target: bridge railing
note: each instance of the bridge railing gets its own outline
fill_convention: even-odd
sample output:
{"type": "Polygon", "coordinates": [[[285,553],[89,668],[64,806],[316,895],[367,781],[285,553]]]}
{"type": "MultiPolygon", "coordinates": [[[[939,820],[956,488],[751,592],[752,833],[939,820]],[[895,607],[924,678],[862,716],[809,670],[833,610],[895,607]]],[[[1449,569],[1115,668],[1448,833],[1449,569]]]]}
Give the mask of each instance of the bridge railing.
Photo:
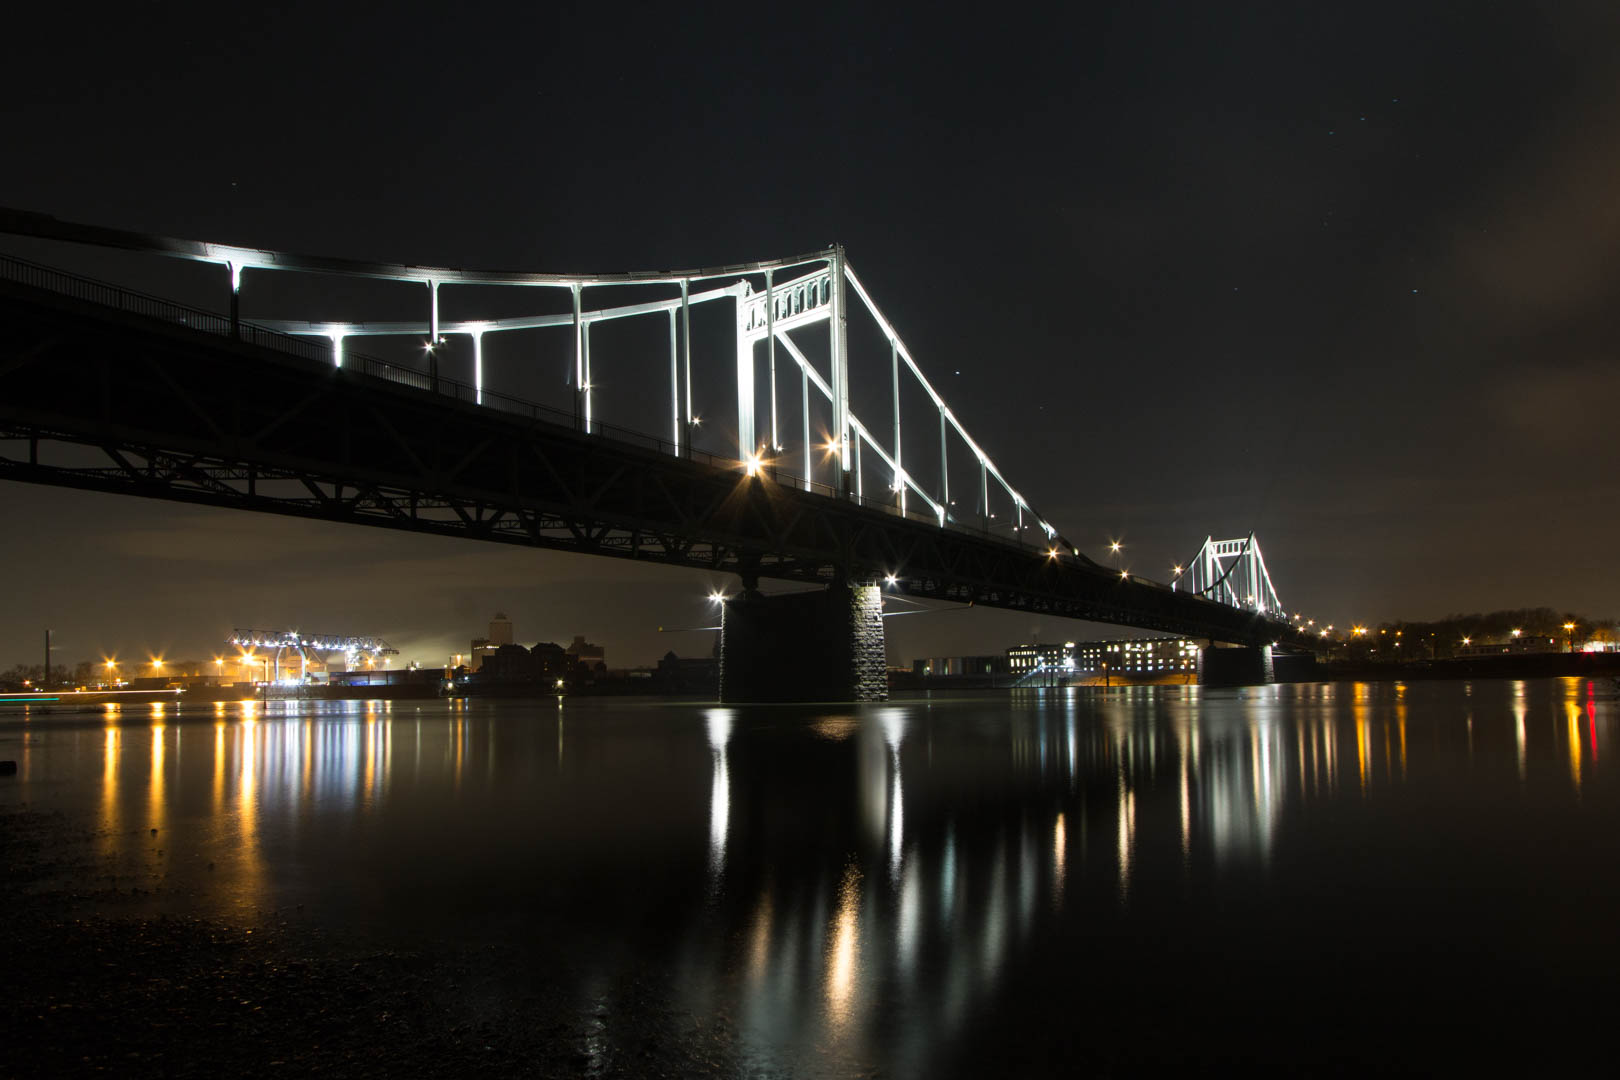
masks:
{"type": "MultiPolygon", "coordinates": [[[[0,253],[0,278],[110,308],[323,363],[333,362],[333,349],[324,340],[286,334],[221,314],[0,253]]],[[[342,367],[378,379],[563,427],[578,427],[581,419],[568,411],[450,379],[360,353],[344,351],[342,367]]],[[[870,509],[924,523],[939,524],[932,512],[901,509],[892,491],[880,496],[844,495],[837,487],[803,477],[779,466],[766,466],[765,473],[774,483],[854,503],[870,509]]],[[[664,454],[674,453],[677,448],[669,439],[592,420],[593,429],[618,441],[664,454]]],[[[683,457],[729,471],[740,466],[736,459],[687,446],[680,447],[683,457]]],[[[945,528],[1027,547],[1022,537],[1000,537],[985,529],[947,517],[945,528]]]]}
{"type": "MultiPolygon", "coordinates": [[[[25,285],[50,291],[129,313],[152,318],[224,337],[234,336],[229,316],[188,306],[171,300],[9,256],[0,255],[0,277],[25,285]]],[[[332,352],[311,339],[295,337],[246,323],[239,323],[237,336],[248,342],[310,359],[329,360],[332,352]]]]}

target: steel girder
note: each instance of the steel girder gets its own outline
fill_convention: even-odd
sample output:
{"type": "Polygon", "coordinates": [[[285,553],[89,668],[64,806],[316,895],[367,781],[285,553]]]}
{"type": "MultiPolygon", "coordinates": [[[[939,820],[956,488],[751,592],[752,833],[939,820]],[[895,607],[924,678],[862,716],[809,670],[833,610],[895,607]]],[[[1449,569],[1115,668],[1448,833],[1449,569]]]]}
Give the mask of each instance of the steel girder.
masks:
{"type": "Polygon", "coordinates": [[[803,582],[897,578],[897,587],[912,596],[1036,612],[1253,645],[1293,636],[1287,627],[1217,603],[1116,574],[1083,559],[965,533],[703,463],[460,402],[348,370],[24,286],[0,282],[0,309],[8,329],[0,348],[0,478],[487,540],[803,582]]]}

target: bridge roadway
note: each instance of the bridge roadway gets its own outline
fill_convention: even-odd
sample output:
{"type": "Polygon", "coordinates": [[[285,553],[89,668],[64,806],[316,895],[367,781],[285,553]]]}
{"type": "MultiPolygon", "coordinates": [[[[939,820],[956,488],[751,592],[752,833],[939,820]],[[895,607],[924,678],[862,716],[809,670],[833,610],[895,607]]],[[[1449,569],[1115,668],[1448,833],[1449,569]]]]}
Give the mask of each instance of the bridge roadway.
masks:
{"type": "Polygon", "coordinates": [[[698,454],[676,458],[665,445],[578,432],[562,418],[508,400],[503,409],[456,399],[454,383],[431,389],[421,374],[380,364],[335,366],[309,343],[243,325],[234,340],[228,319],[9,259],[0,262],[0,478],[546,548],[805,583],[895,581],[895,588],[914,597],[1043,613],[1243,645],[1310,643],[1281,623],[1141,579],[1125,579],[1083,557],[904,516],[895,508],[746,475],[740,462],[698,454]]]}

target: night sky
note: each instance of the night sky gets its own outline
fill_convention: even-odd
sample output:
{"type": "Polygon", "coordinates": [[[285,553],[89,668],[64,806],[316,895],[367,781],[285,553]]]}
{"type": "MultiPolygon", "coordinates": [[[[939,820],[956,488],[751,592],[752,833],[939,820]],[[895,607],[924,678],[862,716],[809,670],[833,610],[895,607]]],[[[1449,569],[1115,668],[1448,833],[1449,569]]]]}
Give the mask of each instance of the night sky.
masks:
{"type": "MultiPolygon", "coordinates": [[[[714,265],[846,245],[850,259],[953,408],[1034,506],[1099,562],[1116,537],[1133,572],[1162,579],[1205,538],[1258,533],[1284,606],[1339,624],[1535,605],[1620,615],[1611,551],[1620,515],[1612,416],[1620,401],[1613,343],[1620,288],[1620,9],[1611,3],[1173,4],[1137,1],[1042,12],[979,7],[971,20],[833,4],[757,5],[690,13],[667,6],[431,5],[61,5],[9,15],[0,204],[89,223],[283,250],[422,264],[564,272],[714,265]]],[[[41,630],[55,627],[60,660],[211,656],[234,625],[380,635],[429,664],[465,646],[497,609],[511,614],[524,643],[583,635],[607,646],[610,666],[708,651],[711,635],[656,630],[708,625],[707,576],[609,560],[0,483],[0,558],[8,568],[0,665],[39,660],[41,630]]],[[[1091,628],[1028,615],[964,610],[888,620],[891,661],[1091,634],[1091,628]]],[[[873,378],[887,379],[887,355],[868,350],[873,378]]]]}

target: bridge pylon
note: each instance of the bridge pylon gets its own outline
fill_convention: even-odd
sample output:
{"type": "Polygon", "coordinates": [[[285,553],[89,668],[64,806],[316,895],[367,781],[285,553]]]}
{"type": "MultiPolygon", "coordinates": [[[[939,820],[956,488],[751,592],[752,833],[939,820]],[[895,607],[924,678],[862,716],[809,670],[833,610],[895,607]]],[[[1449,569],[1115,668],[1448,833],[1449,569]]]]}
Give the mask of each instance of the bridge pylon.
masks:
{"type": "Polygon", "coordinates": [[[752,588],[721,601],[720,697],[726,703],[844,701],[879,701],[887,699],[887,668],[880,588],[875,584],[836,580],[825,588],[768,596],[752,588]]]}
{"type": "Polygon", "coordinates": [[[1178,575],[1176,586],[1200,596],[1259,614],[1279,618],[1286,617],[1279,598],[1272,583],[1256,535],[1251,533],[1246,537],[1216,541],[1207,536],[1196,555],[1178,575]]]}

